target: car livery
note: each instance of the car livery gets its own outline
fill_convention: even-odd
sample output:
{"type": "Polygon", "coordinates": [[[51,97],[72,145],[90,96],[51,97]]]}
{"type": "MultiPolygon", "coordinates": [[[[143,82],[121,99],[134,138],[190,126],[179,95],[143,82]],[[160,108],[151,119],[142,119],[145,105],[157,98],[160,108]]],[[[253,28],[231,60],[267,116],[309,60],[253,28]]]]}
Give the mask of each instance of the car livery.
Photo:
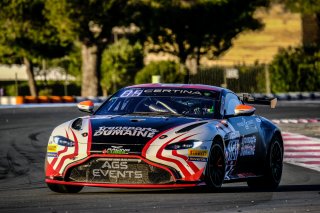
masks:
{"type": "MultiPolygon", "coordinates": [[[[254,114],[255,110],[252,106],[243,104],[250,99],[241,100],[237,95],[228,89],[206,85],[180,84],[144,84],[123,88],[110,97],[93,113],[93,102],[87,101],[78,104],[79,110],[91,113],[91,115],[77,118],[62,124],[54,129],[49,139],[45,164],[46,182],[50,189],[56,192],[78,193],[84,186],[135,188],[164,188],[206,186],[211,189],[219,189],[223,183],[238,181],[246,181],[250,187],[258,188],[265,187],[272,189],[276,188],[281,181],[283,153],[283,144],[280,130],[267,119],[254,114]]],[[[266,99],[259,102],[271,102],[266,99]]],[[[260,103],[253,99],[252,103],[260,103]]]]}

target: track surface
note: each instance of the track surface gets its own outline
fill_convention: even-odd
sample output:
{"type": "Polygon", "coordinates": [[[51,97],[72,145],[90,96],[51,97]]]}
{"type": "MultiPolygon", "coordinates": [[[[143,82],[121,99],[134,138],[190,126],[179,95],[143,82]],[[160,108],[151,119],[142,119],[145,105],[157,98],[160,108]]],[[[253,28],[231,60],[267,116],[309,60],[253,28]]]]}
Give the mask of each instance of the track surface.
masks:
{"type": "MultiPolygon", "coordinates": [[[[281,185],[276,192],[258,191],[250,191],[245,184],[225,184],[221,192],[212,193],[202,189],[150,190],[130,190],[120,189],[86,188],[79,194],[56,194],[45,187],[43,168],[47,140],[53,128],[59,124],[74,117],[83,115],[71,106],[64,108],[46,108],[0,109],[0,212],[121,212],[211,212],[215,211],[228,212],[320,212],[320,173],[300,167],[285,164],[281,185]]],[[[267,107],[258,107],[257,114],[261,114],[270,119],[285,118],[296,118],[319,117],[320,104],[303,104],[299,105],[285,104],[280,104],[279,109],[270,111],[267,107]]]]}

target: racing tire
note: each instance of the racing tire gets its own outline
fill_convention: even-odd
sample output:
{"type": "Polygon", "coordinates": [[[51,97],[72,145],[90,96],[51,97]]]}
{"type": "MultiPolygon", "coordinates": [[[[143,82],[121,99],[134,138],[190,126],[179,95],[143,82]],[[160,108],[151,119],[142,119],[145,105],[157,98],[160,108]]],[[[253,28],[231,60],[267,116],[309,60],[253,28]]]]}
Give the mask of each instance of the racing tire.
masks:
{"type": "Polygon", "coordinates": [[[225,157],[223,149],[221,143],[219,143],[219,142],[212,145],[206,168],[205,177],[205,181],[210,190],[216,191],[221,188],[222,183],[223,184],[225,176],[225,167],[226,169],[225,157]]]}
{"type": "Polygon", "coordinates": [[[76,193],[80,192],[83,188],[83,186],[64,185],[57,184],[47,183],[48,188],[54,192],[61,193],[76,193]]]}
{"type": "Polygon", "coordinates": [[[250,179],[247,182],[248,186],[253,189],[257,189],[274,190],[279,186],[281,180],[283,165],[283,147],[279,141],[280,141],[278,137],[274,137],[271,141],[266,160],[265,171],[264,175],[261,177],[250,179]]]}

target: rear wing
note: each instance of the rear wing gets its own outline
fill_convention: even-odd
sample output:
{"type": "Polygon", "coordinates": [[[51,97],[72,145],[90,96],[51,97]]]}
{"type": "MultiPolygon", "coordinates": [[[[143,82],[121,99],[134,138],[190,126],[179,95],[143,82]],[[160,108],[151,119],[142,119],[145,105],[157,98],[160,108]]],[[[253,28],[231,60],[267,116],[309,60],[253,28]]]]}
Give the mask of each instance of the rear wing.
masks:
{"type": "Polygon", "coordinates": [[[266,97],[260,98],[256,98],[250,94],[246,93],[244,93],[241,98],[241,95],[240,98],[243,102],[251,104],[268,105],[270,105],[271,108],[275,108],[277,103],[277,98],[270,98],[266,97]]]}

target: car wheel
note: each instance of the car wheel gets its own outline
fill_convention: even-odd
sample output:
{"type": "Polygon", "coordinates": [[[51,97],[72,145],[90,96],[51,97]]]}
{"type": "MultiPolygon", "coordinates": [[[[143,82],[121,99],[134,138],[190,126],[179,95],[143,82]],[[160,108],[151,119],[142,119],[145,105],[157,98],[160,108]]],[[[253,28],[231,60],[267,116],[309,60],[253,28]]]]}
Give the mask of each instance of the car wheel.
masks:
{"type": "Polygon", "coordinates": [[[210,189],[215,190],[220,188],[224,180],[225,174],[225,158],[223,149],[221,144],[219,143],[215,143],[211,148],[211,149],[206,168],[206,170],[205,180],[207,187],[208,185],[210,189]]]}
{"type": "Polygon", "coordinates": [[[274,137],[271,142],[269,150],[267,156],[265,168],[265,172],[263,176],[258,178],[250,179],[247,181],[248,185],[250,188],[261,189],[268,189],[273,190],[277,188],[281,180],[283,165],[283,149],[279,139],[276,137],[274,137]]]}
{"type": "Polygon", "coordinates": [[[76,193],[80,192],[83,188],[83,186],[64,185],[56,184],[47,183],[48,189],[49,187],[52,191],[60,193],[76,193]]]}

